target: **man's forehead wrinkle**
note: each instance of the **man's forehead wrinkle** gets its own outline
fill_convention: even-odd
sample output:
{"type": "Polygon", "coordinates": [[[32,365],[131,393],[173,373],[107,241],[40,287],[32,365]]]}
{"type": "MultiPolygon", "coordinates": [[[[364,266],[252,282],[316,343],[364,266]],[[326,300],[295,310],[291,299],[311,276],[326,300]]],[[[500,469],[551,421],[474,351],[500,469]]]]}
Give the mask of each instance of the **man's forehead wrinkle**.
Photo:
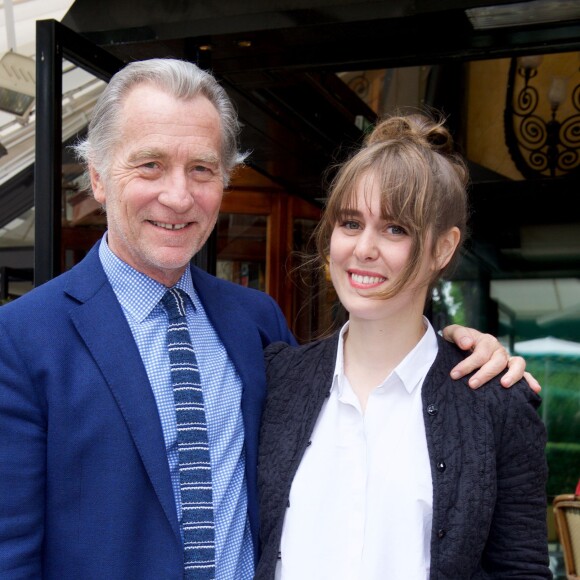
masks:
{"type": "MultiPolygon", "coordinates": [[[[175,156],[174,152],[166,151],[162,148],[156,147],[145,147],[131,153],[129,156],[129,160],[133,162],[145,159],[175,159],[175,156]]],[[[220,164],[220,155],[212,151],[200,151],[198,150],[188,153],[186,157],[188,162],[196,162],[196,161],[215,164],[220,164]]],[[[188,144],[184,147],[190,147],[192,144],[188,144]]]]}

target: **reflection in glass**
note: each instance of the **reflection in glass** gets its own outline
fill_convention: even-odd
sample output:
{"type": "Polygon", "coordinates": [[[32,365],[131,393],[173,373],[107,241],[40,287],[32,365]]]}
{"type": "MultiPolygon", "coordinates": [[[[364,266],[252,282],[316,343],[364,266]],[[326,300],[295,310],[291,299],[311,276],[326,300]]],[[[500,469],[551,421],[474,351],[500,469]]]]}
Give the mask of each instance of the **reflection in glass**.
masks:
{"type": "Polygon", "coordinates": [[[266,266],[267,232],[268,218],[264,216],[226,213],[221,213],[218,220],[218,251],[216,273],[219,278],[225,279],[244,286],[254,288],[262,291],[266,291],[266,266]]]}
{"type": "Polygon", "coordinates": [[[528,370],[537,378],[542,387],[542,403],[539,410],[547,430],[548,440],[546,451],[549,469],[547,492],[550,500],[556,495],[573,492],[580,476],[580,280],[567,278],[528,280],[495,280],[491,282],[490,296],[487,301],[473,299],[476,282],[463,281],[451,283],[452,289],[443,297],[446,303],[448,296],[452,298],[454,313],[449,322],[464,322],[476,326],[477,310],[483,308],[488,318],[495,312],[498,335],[504,337],[506,347],[510,347],[513,352],[525,357],[528,370]]]}

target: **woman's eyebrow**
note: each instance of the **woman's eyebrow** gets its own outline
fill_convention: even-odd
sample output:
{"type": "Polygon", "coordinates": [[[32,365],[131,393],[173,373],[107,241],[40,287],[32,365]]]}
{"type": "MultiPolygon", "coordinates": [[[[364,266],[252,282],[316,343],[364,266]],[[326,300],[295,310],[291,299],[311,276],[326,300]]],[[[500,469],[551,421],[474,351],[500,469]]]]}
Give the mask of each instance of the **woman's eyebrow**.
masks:
{"type": "Polygon", "coordinates": [[[362,216],[362,212],[356,209],[352,209],[346,208],[339,211],[338,214],[341,218],[356,217],[360,217],[362,216]]]}

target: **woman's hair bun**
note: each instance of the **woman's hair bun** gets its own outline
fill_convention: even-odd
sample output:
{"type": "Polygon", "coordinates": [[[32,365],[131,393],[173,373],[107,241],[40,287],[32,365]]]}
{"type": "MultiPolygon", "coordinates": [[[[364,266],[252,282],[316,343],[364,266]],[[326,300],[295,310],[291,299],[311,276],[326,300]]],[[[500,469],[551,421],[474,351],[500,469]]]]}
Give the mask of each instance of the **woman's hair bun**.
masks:
{"type": "Polygon", "coordinates": [[[413,142],[420,145],[426,146],[433,150],[443,154],[452,154],[454,150],[453,138],[444,125],[442,120],[436,121],[423,114],[412,114],[407,116],[393,116],[385,119],[378,123],[366,141],[366,145],[370,146],[381,142],[404,141],[413,142]]]}

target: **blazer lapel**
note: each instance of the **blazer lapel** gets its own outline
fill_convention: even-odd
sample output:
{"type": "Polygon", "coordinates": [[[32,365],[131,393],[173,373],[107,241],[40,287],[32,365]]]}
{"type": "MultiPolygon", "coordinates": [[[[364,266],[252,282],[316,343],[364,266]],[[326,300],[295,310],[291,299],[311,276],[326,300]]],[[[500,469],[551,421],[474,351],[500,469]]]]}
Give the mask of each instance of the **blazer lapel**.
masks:
{"type": "Polygon", "coordinates": [[[161,504],[180,542],[180,535],[161,425],[156,404],[148,378],[137,347],[120,305],[102,269],[97,253],[94,248],[82,264],[76,267],[66,292],[83,303],[71,311],[71,319],[98,366],[119,407],[161,504]]]}

